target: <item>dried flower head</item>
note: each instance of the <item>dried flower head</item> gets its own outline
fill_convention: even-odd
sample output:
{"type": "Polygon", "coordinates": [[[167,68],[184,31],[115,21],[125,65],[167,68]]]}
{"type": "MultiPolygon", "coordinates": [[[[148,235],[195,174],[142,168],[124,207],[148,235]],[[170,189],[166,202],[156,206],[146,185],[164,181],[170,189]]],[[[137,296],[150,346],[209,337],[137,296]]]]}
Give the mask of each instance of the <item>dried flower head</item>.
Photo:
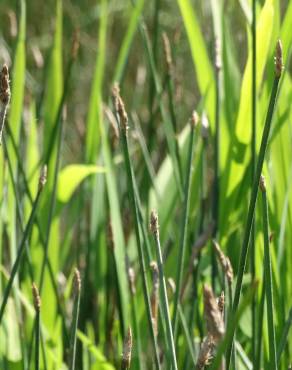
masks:
{"type": "Polygon", "coordinates": [[[0,74],[0,143],[1,145],[3,131],[6,115],[7,107],[9,103],[11,94],[10,95],[10,90],[9,75],[8,68],[6,64],[4,64],[2,70],[0,74]]]}
{"type": "Polygon", "coordinates": [[[171,49],[169,39],[166,33],[164,31],[162,35],[163,39],[163,46],[166,63],[167,67],[167,71],[169,75],[171,75],[173,70],[173,65],[171,53],[171,49]]]}
{"type": "Polygon", "coordinates": [[[39,190],[42,190],[46,183],[47,179],[47,165],[44,165],[42,168],[41,173],[39,179],[39,190]]]}
{"type": "Polygon", "coordinates": [[[81,288],[81,280],[80,271],[76,268],[75,267],[74,274],[74,281],[73,279],[74,285],[74,289],[76,295],[80,294],[81,288]]]}
{"type": "Polygon", "coordinates": [[[262,192],[266,192],[266,185],[265,178],[262,174],[260,177],[259,185],[260,189],[262,192]]]}
{"type": "Polygon", "coordinates": [[[225,299],[225,295],[223,290],[217,300],[218,307],[221,313],[223,319],[224,315],[224,311],[225,299]]]}
{"type": "Polygon", "coordinates": [[[10,96],[11,96],[10,92],[10,88],[9,73],[8,68],[6,64],[4,64],[0,75],[0,100],[3,105],[7,106],[10,100],[10,96]]]}
{"type": "Polygon", "coordinates": [[[275,74],[277,78],[280,78],[283,70],[284,69],[283,60],[282,43],[280,39],[277,42],[276,46],[275,59],[274,57],[275,63],[275,74]]]}
{"type": "Polygon", "coordinates": [[[230,284],[232,283],[234,274],[233,273],[233,269],[230,261],[228,257],[224,255],[218,243],[214,240],[213,241],[213,246],[216,252],[223,270],[230,284]]]}
{"type": "Polygon", "coordinates": [[[131,360],[132,346],[132,332],[130,327],[129,326],[127,333],[127,334],[124,340],[123,352],[122,356],[122,360],[121,369],[124,370],[128,370],[130,367],[131,360]]]}
{"type": "Polygon", "coordinates": [[[212,355],[214,347],[214,345],[212,337],[208,335],[203,341],[201,345],[200,351],[199,353],[197,362],[196,367],[199,370],[203,369],[210,364],[211,358],[212,360],[212,355]]]}
{"type": "Polygon", "coordinates": [[[120,95],[120,91],[119,87],[116,83],[112,89],[112,93],[115,110],[119,118],[119,121],[120,129],[126,134],[128,130],[128,117],[127,112],[126,112],[124,103],[120,95]]]}
{"type": "Polygon", "coordinates": [[[32,290],[34,302],[34,306],[36,311],[39,312],[40,310],[41,304],[41,300],[38,289],[35,283],[33,283],[32,286],[32,290]]]}
{"type": "Polygon", "coordinates": [[[204,311],[207,325],[208,333],[214,338],[214,342],[217,343],[221,339],[225,332],[224,324],[220,310],[219,310],[217,302],[211,287],[207,285],[204,285],[203,294],[204,292],[204,311]]]}
{"type": "Polygon", "coordinates": [[[150,221],[150,230],[153,234],[157,236],[159,234],[159,230],[158,215],[156,211],[154,209],[152,212],[151,210],[150,221]]]}

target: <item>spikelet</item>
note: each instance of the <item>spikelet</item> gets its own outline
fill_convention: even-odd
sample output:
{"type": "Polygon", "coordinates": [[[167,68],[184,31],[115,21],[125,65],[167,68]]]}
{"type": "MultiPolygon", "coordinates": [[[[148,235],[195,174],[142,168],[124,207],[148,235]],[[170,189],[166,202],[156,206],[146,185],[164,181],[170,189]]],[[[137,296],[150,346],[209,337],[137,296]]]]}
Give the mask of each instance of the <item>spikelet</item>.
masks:
{"type": "Polygon", "coordinates": [[[132,346],[132,332],[130,327],[129,326],[127,333],[126,338],[125,336],[124,342],[122,358],[121,369],[124,370],[128,370],[130,367],[131,362],[132,346]]]}
{"type": "Polygon", "coordinates": [[[214,240],[213,241],[213,246],[215,250],[221,265],[224,272],[227,278],[229,283],[231,284],[233,280],[233,269],[230,261],[228,257],[224,255],[218,243],[214,240]]]}
{"type": "Polygon", "coordinates": [[[283,60],[282,44],[280,38],[277,42],[276,46],[275,59],[274,57],[275,63],[275,74],[277,78],[280,78],[283,70],[284,69],[283,60]]]}
{"type": "Polygon", "coordinates": [[[39,293],[39,291],[35,283],[33,283],[32,286],[32,290],[34,301],[34,307],[37,313],[38,312],[40,311],[41,303],[41,299],[39,293]]]}
{"type": "Polygon", "coordinates": [[[212,337],[209,335],[206,336],[201,345],[200,351],[198,357],[197,363],[196,364],[196,368],[199,370],[203,369],[210,364],[211,358],[212,360],[212,355],[214,347],[214,345],[212,337]]]}
{"type": "Polygon", "coordinates": [[[204,292],[204,310],[207,326],[208,333],[213,337],[215,345],[221,339],[225,332],[224,324],[221,313],[218,306],[217,302],[211,287],[207,285],[204,285],[203,294],[204,292]]]}
{"type": "Polygon", "coordinates": [[[158,215],[156,211],[154,209],[152,212],[151,210],[150,221],[150,230],[154,235],[158,237],[159,235],[159,230],[158,215]]]}

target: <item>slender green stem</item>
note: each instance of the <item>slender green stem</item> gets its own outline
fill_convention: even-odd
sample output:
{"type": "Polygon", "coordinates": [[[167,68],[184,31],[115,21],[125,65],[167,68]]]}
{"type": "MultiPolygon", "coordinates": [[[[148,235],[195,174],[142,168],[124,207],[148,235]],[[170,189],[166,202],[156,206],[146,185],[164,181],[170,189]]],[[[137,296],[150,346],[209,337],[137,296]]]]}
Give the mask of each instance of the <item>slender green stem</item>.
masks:
{"type": "Polygon", "coordinates": [[[135,233],[138,251],[139,261],[141,271],[142,275],[142,283],[144,298],[146,306],[146,310],[148,321],[154,352],[154,357],[155,361],[156,369],[160,369],[160,364],[158,347],[151,316],[151,307],[149,291],[146,270],[144,252],[142,246],[140,235],[139,226],[139,215],[136,196],[135,193],[135,187],[134,176],[130,158],[127,131],[126,127],[121,127],[120,117],[116,113],[116,119],[120,130],[122,141],[124,158],[128,183],[130,202],[133,208],[134,215],[134,219],[135,233]]]}
{"type": "Polygon", "coordinates": [[[257,335],[257,341],[256,345],[257,345],[256,351],[256,355],[254,364],[254,368],[256,369],[260,369],[261,367],[261,359],[262,347],[263,327],[264,312],[265,296],[266,296],[265,291],[265,279],[263,275],[263,282],[262,291],[260,299],[260,305],[259,303],[258,313],[257,318],[258,316],[257,335]]]}
{"type": "Polygon", "coordinates": [[[177,266],[176,285],[176,289],[174,299],[173,324],[174,337],[176,341],[177,329],[177,325],[178,321],[177,319],[179,299],[181,291],[185,254],[187,234],[188,221],[190,202],[190,193],[191,177],[194,147],[195,124],[191,123],[190,142],[189,144],[188,159],[186,170],[186,177],[184,193],[184,204],[182,220],[181,229],[179,248],[178,262],[177,266]]]}
{"type": "MultiPolygon", "coordinates": [[[[256,163],[256,102],[257,98],[256,85],[256,0],[252,0],[252,92],[251,90],[252,98],[252,121],[251,123],[252,127],[251,150],[251,187],[252,187],[255,175],[256,163]]],[[[255,214],[252,224],[251,234],[250,253],[250,263],[251,275],[253,281],[255,278],[255,220],[256,215],[255,214]]],[[[256,298],[254,297],[251,307],[252,321],[252,361],[254,364],[256,353],[256,298]]]]}
{"type": "Polygon", "coordinates": [[[276,355],[275,334],[274,321],[274,317],[273,292],[273,288],[270,251],[269,231],[268,208],[266,190],[265,185],[261,181],[262,201],[263,224],[264,244],[264,268],[265,280],[266,290],[265,288],[267,307],[268,330],[269,336],[269,361],[270,359],[269,368],[272,370],[278,370],[276,355]]]}
{"type": "Polygon", "coordinates": [[[189,351],[190,356],[192,359],[192,366],[195,366],[196,364],[196,358],[193,344],[192,339],[185,316],[182,309],[181,305],[179,303],[178,310],[178,311],[180,319],[185,336],[187,343],[189,351]]]}
{"type": "Polygon", "coordinates": [[[74,280],[74,299],[73,316],[71,329],[70,348],[69,366],[69,370],[75,370],[76,358],[76,353],[77,345],[76,347],[77,339],[77,333],[79,314],[80,307],[81,285],[80,272],[76,269],[75,271],[74,280]]]}
{"type": "Polygon", "coordinates": [[[31,212],[29,219],[24,231],[20,245],[18,249],[17,256],[12,268],[9,280],[8,281],[7,285],[4,292],[3,299],[0,309],[0,325],[4,314],[4,312],[13,283],[15,277],[19,267],[23,254],[25,248],[26,242],[29,236],[34,220],[37,208],[42,190],[42,187],[39,187],[33,206],[31,212]]]}
{"type": "Polygon", "coordinates": [[[171,353],[171,361],[173,369],[176,370],[178,369],[177,364],[175,348],[174,341],[173,331],[171,323],[167,294],[165,278],[163,268],[163,261],[159,235],[157,214],[152,213],[151,218],[151,224],[153,223],[152,219],[155,218],[156,225],[154,225],[154,235],[158,265],[160,285],[162,302],[162,307],[163,317],[165,321],[167,333],[168,345],[169,349],[171,353]]]}
{"type": "MultiPolygon", "coordinates": [[[[245,230],[242,244],[238,270],[236,286],[234,295],[233,306],[233,312],[235,313],[237,310],[241,293],[243,278],[244,273],[247,259],[250,236],[254,214],[258,190],[259,181],[263,166],[266,150],[268,144],[268,140],[277,96],[280,75],[276,74],[273,85],[267,114],[261,141],[261,144],[257,164],[255,176],[249,206],[245,230]]],[[[227,370],[229,369],[231,351],[233,346],[231,344],[227,350],[226,361],[227,370]]]]}
{"type": "Polygon", "coordinates": [[[281,357],[288,339],[289,332],[292,325],[292,306],[290,309],[288,318],[283,329],[281,338],[278,345],[277,352],[277,361],[278,365],[279,365],[281,357]]]}

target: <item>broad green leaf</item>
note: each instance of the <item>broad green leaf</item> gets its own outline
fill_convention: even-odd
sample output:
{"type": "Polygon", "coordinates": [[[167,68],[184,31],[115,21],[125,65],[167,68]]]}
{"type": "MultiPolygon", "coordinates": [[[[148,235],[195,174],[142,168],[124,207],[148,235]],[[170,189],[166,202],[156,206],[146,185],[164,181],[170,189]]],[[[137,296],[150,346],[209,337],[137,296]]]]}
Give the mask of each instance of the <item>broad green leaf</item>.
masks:
{"type": "Polygon", "coordinates": [[[73,193],[81,182],[88,176],[92,174],[100,173],[104,173],[106,171],[103,167],[92,165],[73,164],[69,165],[62,169],[59,175],[57,195],[58,200],[63,203],[68,202],[71,197],[73,193]]]}
{"type": "MultiPolygon", "coordinates": [[[[238,114],[235,129],[236,138],[237,138],[236,146],[233,151],[233,158],[230,169],[229,180],[227,191],[227,197],[231,194],[239,183],[246,169],[248,157],[246,147],[251,139],[251,64],[252,52],[250,48],[247,64],[246,65],[241,88],[241,95],[238,114]]],[[[265,4],[260,14],[257,25],[257,70],[256,83],[257,89],[259,89],[262,79],[270,47],[271,47],[270,43],[272,32],[272,28],[274,17],[274,9],[273,0],[266,0],[265,4]]]]}

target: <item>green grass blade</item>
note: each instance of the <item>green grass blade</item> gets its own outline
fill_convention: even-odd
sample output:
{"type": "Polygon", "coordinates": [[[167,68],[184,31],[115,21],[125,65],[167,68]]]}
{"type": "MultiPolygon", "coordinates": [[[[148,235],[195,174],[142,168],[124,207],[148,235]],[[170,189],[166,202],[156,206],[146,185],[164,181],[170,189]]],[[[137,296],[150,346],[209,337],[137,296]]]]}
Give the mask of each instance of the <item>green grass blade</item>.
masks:
{"type": "Polygon", "coordinates": [[[260,186],[262,193],[262,211],[263,223],[264,245],[264,263],[265,283],[265,287],[267,307],[267,319],[268,323],[269,343],[269,368],[272,370],[276,370],[278,369],[276,357],[275,333],[274,322],[274,317],[273,290],[270,249],[269,230],[268,209],[265,180],[262,176],[260,182],[260,186]]]}

